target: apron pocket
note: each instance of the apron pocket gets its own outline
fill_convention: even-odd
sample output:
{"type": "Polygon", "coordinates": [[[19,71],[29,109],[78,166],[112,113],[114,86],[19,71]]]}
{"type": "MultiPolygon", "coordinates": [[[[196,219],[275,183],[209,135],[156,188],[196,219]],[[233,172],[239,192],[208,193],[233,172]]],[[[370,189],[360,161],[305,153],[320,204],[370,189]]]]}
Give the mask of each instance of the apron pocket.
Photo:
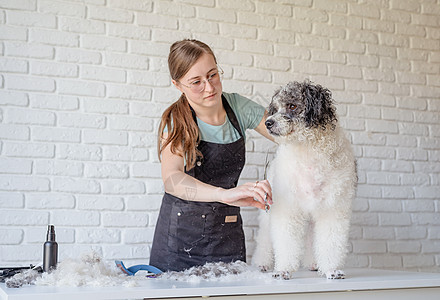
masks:
{"type": "Polygon", "coordinates": [[[206,231],[206,222],[208,218],[208,213],[213,211],[208,209],[196,206],[183,206],[178,203],[174,203],[171,210],[168,243],[169,249],[175,253],[181,254],[182,253],[186,253],[189,255],[203,255],[204,248],[203,244],[207,243],[207,239],[205,235],[206,231]]]}
{"type": "Polygon", "coordinates": [[[221,207],[216,210],[215,217],[215,225],[213,235],[218,237],[214,240],[213,238],[211,247],[213,256],[218,257],[234,257],[232,256],[241,257],[245,252],[245,240],[242,225],[242,219],[240,213],[240,209],[236,207],[221,207]]]}

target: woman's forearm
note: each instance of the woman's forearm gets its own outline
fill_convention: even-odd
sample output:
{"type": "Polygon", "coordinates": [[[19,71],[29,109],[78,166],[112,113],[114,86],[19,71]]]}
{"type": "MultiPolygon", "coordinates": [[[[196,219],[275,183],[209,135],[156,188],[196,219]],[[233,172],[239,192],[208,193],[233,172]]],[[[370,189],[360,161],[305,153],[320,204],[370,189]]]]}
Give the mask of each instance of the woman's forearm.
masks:
{"type": "Polygon", "coordinates": [[[273,205],[271,187],[267,180],[246,183],[231,189],[224,189],[220,187],[216,187],[202,182],[183,172],[179,171],[168,173],[168,176],[164,178],[165,191],[170,194],[184,200],[204,202],[218,202],[234,206],[245,206],[256,207],[260,209],[266,209],[268,205],[273,205]]]}
{"type": "Polygon", "coordinates": [[[164,182],[164,187],[166,192],[181,199],[190,201],[207,202],[214,202],[221,201],[222,197],[221,193],[224,189],[217,187],[204,183],[185,173],[180,171],[176,171],[166,175],[168,177],[163,178],[164,182]]]}

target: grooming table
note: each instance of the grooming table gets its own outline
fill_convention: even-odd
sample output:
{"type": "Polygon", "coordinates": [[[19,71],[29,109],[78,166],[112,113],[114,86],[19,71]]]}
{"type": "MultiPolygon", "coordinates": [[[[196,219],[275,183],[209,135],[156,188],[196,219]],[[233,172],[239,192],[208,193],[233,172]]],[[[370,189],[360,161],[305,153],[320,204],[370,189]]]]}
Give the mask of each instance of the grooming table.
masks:
{"type": "Polygon", "coordinates": [[[297,272],[295,278],[291,280],[277,280],[269,278],[263,282],[246,278],[231,282],[213,281],[201,281],[197,283],[152,279],[139,280],[139,287],[64,287],[26,286],[16,289],[6,288],[4,283],[0,284],[0,299],[7,300],[49,300],[128,299],[158,299],[162,298],[175,299],[186,297],[185,299],[198,299],[215,296],[214,300],[223,299],[321,299],[329,300],[360,299],[388,300],[392,299],[407,300],[421,299],[425,300],[440,299],[440,273],[426,273],[394,271],[371,269],[346,269],[347,278],[342,280],[328,280],[318,276],[316,272],[304,271],[297,272]]]}

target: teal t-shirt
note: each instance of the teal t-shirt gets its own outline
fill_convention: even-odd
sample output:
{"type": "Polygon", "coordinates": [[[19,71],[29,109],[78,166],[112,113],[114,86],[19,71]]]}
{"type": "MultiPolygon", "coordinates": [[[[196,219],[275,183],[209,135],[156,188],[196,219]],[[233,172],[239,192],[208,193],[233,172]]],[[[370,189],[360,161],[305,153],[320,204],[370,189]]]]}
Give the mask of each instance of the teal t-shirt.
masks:
{"type": "MultiPolygon", "coordinates": [[[[246,129],[252,129],[256,128],[264,116],[265,108],[259,104],[247,98],[235,93],[227,93],[223,92],[223,96],[225,97],[235,114],[245,139],[245,133],[246,129]]],[[[240,134],[234,127],[227,116],[224,124],[216,126],[208,124],[197,118],[198,125],[200,134],[203,141],[221,144],[232,143],[240,138],[240,134]]]]}

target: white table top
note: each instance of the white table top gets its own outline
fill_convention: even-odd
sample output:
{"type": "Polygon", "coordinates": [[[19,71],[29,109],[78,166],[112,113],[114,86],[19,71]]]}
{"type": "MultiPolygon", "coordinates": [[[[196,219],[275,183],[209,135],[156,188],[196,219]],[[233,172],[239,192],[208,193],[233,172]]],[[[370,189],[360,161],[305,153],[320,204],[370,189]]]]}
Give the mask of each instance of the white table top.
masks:
{"type": "Polygon", "coordinates": [[[21,300],[28,299],[39,300],[102,299],[132,299],[153,298],[211,296],[254,295],[323,292],[373,290],[390,289],[440,287],[440,273],[426,273],[394,271],[370,269],[346,269],[347,278],[343,280],[328,280],[318,276],[316,272],[303,271],[297,272],[294,279],[290,280],[273,279],[269,277],[263,282],[246,278],[242,279],[238,276],[236,281],[201,281],[196,283],[158,279],[147,279],[139,281],[138,287],[62,287],[40,286],[25,286],[17,289],[6,288],[4,283],[0,285],[0,299],[9,300],[21,300]]]}

